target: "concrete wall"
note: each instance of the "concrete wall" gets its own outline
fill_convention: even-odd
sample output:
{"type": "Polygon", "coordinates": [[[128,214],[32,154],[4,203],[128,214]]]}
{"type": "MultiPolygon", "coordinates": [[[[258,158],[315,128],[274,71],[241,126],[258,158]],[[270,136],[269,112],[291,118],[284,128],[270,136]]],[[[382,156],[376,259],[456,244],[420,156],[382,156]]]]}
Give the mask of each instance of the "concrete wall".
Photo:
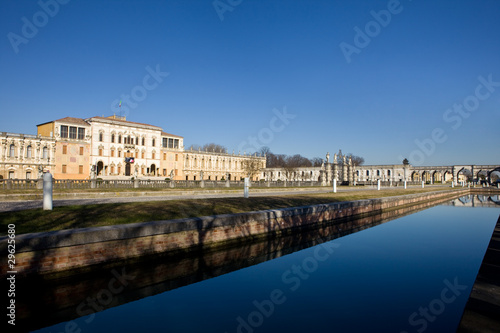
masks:
{"type": "MultiPolygon", "coordinates": [[[[158,221],[114,226],[78,229],[20,235],[16,236],[16,269],[19,275],[35,273],[48,274],[108,263],[121,260],[171,251],[180,252],[195,248],[203,248],[219,246],[246,238],[256,237],[291,229],[305,227],[342,218],[415,204],[427,201],[434,201],[469,194],[468,188],[462,190],[433,192],[385,198],[326,204],[244,213],[165,221],[158,221]]],[[[1,237],[0,242],[0,250],[7,254],[7,237],[1,237]]],[[[0,275],[5,275],[7,270],[7,257],[3,256],[0,275]]]]}

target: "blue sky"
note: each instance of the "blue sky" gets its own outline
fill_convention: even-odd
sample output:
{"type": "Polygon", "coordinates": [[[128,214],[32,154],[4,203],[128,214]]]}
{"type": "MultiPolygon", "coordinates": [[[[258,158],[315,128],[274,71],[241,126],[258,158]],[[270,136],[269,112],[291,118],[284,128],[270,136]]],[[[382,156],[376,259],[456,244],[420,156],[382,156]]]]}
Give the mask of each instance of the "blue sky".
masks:
{"type": "Polygon", "coordinates": [[[0,2],[0,109],[2,113],[0,131],[35,134],[37,124],[69,116],[84,118],[99,115],[124,114],[128,120],[161,126],[167,132],[185,137],[185,146],[215,142],[237,152],[251,152],[266,144],[274,153],[301,154],[310,158],[341,150],[364,157],[367,164],[397,164],[406,156],[414,165],[473,164],[500,164],[500,1],[429,1],[424,0],[378,1],[246,0],[112,1],[52,0],[30,1],[5,0],[0,2]]]}

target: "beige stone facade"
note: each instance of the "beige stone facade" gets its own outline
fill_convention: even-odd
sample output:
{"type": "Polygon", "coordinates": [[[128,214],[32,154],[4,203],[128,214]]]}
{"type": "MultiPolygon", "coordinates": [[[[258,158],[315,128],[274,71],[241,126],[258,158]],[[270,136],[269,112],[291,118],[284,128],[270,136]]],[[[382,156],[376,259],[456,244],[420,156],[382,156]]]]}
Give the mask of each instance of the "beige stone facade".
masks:
{"type": "Polygon", "coordinates": [[[53,172],[55,165],[55,159],[56,143],[54,139],[50,137],[0,132],[0,179],[37,179],[43,170],[53,172]]]}
{"type": "MultiPolygon", "coordinates": [[[[246,163],[253,161],[260,165],[260,170],[265,168],[265,157],[254,155],[228,154],[224,153],[189,150],[184,152],[184,174],[186,180],[241,180],[248,176],[248,168],[246,163]]],[[[251,180],[260,180],[260,171],[251,176],[251,180]]]]}

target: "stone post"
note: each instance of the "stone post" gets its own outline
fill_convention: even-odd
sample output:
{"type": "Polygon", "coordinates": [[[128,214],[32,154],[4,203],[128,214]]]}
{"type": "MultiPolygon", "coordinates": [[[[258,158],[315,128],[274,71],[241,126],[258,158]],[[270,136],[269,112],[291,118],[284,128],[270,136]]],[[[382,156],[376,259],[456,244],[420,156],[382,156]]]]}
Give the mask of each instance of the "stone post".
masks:
{"type": "Polygon", "coordinates": [[[381,184],[380,179],[377,179],[377,190],[380,190],[381,184]]]}
{"type": "Polygon", "coordinates": [[[333,193],[337,193],[337,179],[334,178],[332,181],[333,183],[333,193]]]}
{"type": "Polygon", "coordinates": [[[424,188],[424,185],[425,183],[422,179],[421,187],[424,188]]]}
{"type": "Polygon", "coordinates": [[[407,182],[405,179],[404,184],[404,189],[407,189],[407,182]]]}
{"type": "Polygon", "coordinates": [[[249,196],[249,179],[250,178],[246,177],[244,179],[244,198],[248,198],[249,196]]]}
{"type": "Polygon", "coordinates": [[[53,206],[53,191],[52,176],[49,171],[43,175],[43,210],[52,210],[53,206]]]}
{"type": "Polygon", "coordinates": [[[91,189],[95,189],[97,186],[97,180],[95,179],[91,179],[90,183],[90,187],[91,189]]]}

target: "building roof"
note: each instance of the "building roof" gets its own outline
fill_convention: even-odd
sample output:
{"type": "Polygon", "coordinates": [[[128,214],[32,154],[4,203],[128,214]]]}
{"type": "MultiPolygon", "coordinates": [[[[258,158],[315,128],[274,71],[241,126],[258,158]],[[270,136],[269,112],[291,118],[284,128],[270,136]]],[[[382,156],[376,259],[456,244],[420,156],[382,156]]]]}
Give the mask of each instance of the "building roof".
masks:
{"type": "Polygon", "coordinates": [[[52,121],[51,121],[37,125],[37,126],[44,125],[50,123],[56,122],[60,122],[78,125],[83,126],[89,126],[89,125],[84,119],[72,117],[67,117],[52,121]]]}
{"type": "Polygon", "coordinates": [[[175,137],[179,138],[183,138],[184,137],[168,133],[162,131],[161,135],[164,136],[175,137]]]}
{"type": "Polygon", "coordinates": [[[95,116],[87,119],[85,119],[91,121],[95,120],[100,122],[111,123],[119,123],[126,126],[130,126],[132,127],[137,126],[153,128],[161,131],[162,129],[161,127],[153,125],[129,121],[115,118],[95,116]]]}

